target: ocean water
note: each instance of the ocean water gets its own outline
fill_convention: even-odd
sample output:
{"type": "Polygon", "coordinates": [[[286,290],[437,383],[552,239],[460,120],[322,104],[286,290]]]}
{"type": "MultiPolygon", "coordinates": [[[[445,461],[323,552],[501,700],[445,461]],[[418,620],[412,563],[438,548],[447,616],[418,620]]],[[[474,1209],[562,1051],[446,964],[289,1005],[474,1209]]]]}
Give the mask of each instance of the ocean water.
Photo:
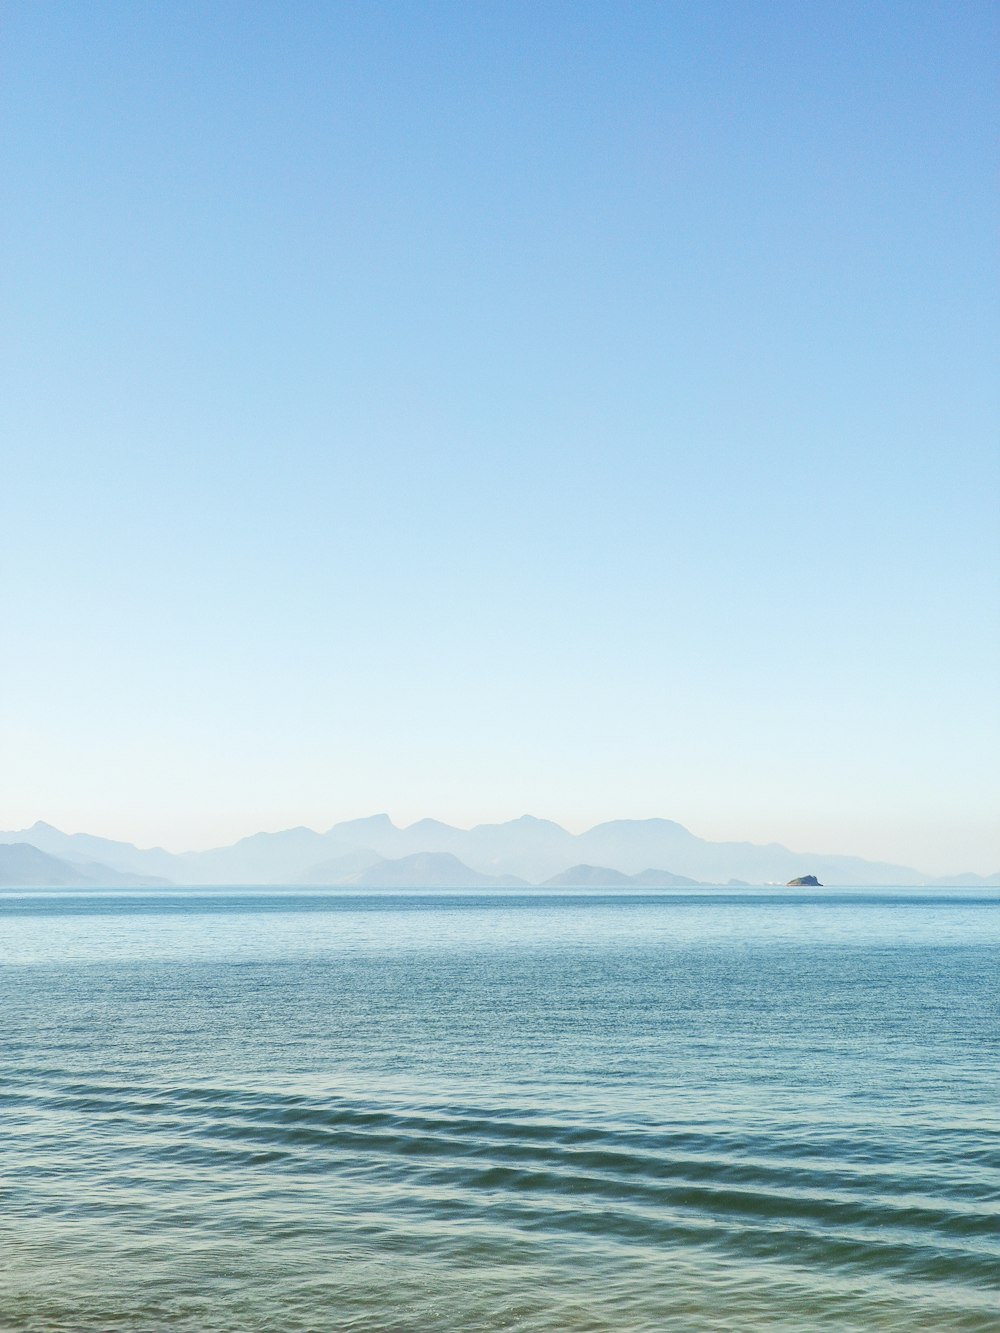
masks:
{"type": "Polygon", "coordinates": [[[24,1330],[693,1330],[1000,1330],[1000,893],[962,891],[350,892],[210,890],[0,894],[0,1328],[24,1330]]]}

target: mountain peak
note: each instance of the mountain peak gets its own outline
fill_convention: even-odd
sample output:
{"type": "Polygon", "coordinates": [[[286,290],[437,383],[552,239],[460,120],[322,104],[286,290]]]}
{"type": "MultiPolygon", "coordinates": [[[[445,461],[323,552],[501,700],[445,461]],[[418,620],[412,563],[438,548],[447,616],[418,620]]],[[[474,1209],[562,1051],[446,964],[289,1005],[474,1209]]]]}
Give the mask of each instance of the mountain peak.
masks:
{"type": "Polygon", "coordinates": [[[669,832],[692,836],[686,827],[675,821],[659,817],[652,817],[643,819],[620,819],[605,821],[596,825],[587,832],[592,833],[601,830],[633,829],[654,832],[669,832]]]}
{"type": "Polygon", "coordinates": [[[360,831],[367,830],[374,832],[397,832],[396,827],[387,813],[381,812],[370,816],[339,822],[327,830],[327,834],[348,828],[360,831]]]}

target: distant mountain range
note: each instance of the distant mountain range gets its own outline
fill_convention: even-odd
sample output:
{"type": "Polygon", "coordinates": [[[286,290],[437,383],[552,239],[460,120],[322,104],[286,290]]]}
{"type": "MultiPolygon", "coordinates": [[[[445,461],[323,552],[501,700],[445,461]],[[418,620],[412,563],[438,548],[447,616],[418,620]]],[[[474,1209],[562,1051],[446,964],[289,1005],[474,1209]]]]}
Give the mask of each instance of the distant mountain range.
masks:
{"type": "Polygon", "coordinates": [[[74,862],[52,856],[25,842],[0,844],[0,887],[108,887],[131,886],[155,887],[168,885],[169,881],[159,877],[137,875],[119,872],[105,865],[93,861],[74,862]]]}
{"type": "Polygon", "coordinates": [[[148,849],[83,833],[67,834],[41,821],[22,831],[0,832],[0,885],[88,884],[153,886],[167,882],[182,885],[294,884],[404,887],[545,886],[582,887],[588,885],[784,884],[801,874],[813,873],[826,885],[953,885],[971,887],[1000,886],[1000,875],[932,877],[910,867],[845,856],[792,851],[782,845],[707,841],[667,819],[609,821],[576,836],[553,822],[529,816],[463,830],[429,818],[400,829],[384,813],[337,824],[324,833],[303,827],[258,833],[227,846],[203,852],[170,853],[161,848],[148,849]],[[49,858],[40,862],[26,847],[49,858]]]}

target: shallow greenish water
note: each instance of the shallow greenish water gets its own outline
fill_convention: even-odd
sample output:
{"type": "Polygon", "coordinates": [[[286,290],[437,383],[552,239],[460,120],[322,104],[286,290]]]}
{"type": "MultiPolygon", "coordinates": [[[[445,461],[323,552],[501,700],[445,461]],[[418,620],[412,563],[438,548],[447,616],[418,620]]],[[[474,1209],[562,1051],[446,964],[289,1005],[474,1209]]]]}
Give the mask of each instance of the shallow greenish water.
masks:
{"type": "Polygon", "coordinates": [[[405,893],[197,890],[185,892],[3,893],[0,909],[0,1326],[8,1329],[357,1330],[1000,1330],[1000,894],[934,890],[405,893]]]}

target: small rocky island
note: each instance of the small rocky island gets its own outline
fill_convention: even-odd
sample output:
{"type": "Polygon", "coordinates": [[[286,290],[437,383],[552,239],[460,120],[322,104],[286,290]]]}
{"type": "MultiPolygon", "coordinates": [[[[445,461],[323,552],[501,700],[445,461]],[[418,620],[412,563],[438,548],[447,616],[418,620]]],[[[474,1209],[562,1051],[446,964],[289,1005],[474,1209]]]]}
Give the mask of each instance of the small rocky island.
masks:
{"type": "Polygon", "coordinates": [[[808,874],[788,881],[786,887],[822,887],[821,883],[815,875],[808,874]]]}

